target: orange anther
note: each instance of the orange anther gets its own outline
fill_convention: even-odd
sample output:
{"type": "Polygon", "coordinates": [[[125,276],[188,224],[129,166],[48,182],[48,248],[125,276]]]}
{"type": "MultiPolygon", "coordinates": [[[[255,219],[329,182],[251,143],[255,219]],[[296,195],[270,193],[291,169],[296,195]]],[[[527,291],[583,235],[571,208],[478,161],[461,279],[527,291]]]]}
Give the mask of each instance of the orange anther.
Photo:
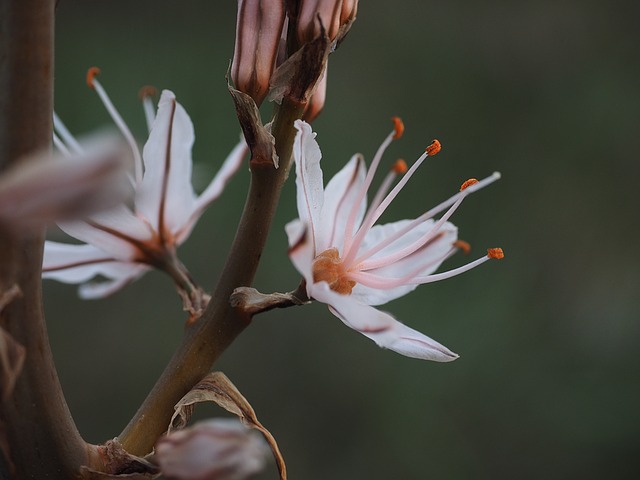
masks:
{"type": "Polygon", "coordinates": [[[480,182],[477,179],[473,178],[472,178],[467,180],[461,185],[460,190],[461,191],[462,191],[471,186],[480,182]]]}
{"type": "Polygon", "coordinates": [[[440,152],[441,148],[441,143],[436,139],[434,139],[430,145],[426,148],[426,151],[429,156],[433,156],[440,152]]]}
{"type": "Polygon", "coordinates": [[[392,119],[392,120],[394,124],[394,129],[395,133],[393,137],[393,139],[397,139],[401,138],[404,132],[404,125],[402,121],[399,117],[395,116],[392,119]]]}
{"type": "Polygon", "coordinates": [[[157,90],[154,86],[146,85],[141,88],[138,93],[140,100],[144,100],[147,97],[153,97],[157,95],[157,90]]]}
{"type": "Polygon", "coordinates": [[[500,248],[491,248],[487,250],[487,254],[489,258],[494,259],[500,259],[504,258],[504,253],[502,249],[500,248]]]}
{"type": "Polygon", "coordinates": [[[393,164],[392,169],[396,174],[403,174],[407,172],[408,168],[406,163],[404,159],[399,159],[393,164]]]}
{"type": "Polygon", "coordinates": [[[463,240],[458,240],[454,242],[453,246],[456,248],[460,249],[463,253],[464,255],[468,255],[471,251],[471,247],[469,243],[463,240]]]}
{"type": "Polygon", "coordinates": [[[100,74],[101,70],[97,67],[92,67],[88,69],[86,77],[86,81],[88,86],[93,89],[94,87],[94,83],[93,85],[94,79],[95,77],[100,74]]]}

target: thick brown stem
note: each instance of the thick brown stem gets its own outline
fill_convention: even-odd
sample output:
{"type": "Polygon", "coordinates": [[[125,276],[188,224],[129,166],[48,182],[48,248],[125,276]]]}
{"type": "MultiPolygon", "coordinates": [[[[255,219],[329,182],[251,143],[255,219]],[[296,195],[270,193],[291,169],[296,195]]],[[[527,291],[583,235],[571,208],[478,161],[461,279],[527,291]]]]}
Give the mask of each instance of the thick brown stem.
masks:
{"type": "MultiPolygon", "coordinates": [[[[51,353],[42,309],[41,292],[41,269],[44,229],[16,230],[0,225],[0,289],[4,291],[17,284],[22,295],[8,304],[0,314],[0,326],[16,341],[26,348],[26,356],[22,371],[17,380],[13,394],[0,396],[0,443],[3,447],[4,462],[0,470],[8,478],[42,478],[66,480],[77,476],[80,465],[87,463],[88,448],[79,435],[63,397],[51,353]]],[[[53,45],[53,24],[54,0],[0,0],[0,172],[24,155],[38,149],[47,149],[51,144],[53,45]]]]}
{"type": "Polygon", "coordinates": [[[282,187],[288,175],[294,135],[293,121],[302,115],[303,105],[292,103],[285,100],[279,110],[273,129],[280,166],[276,170],[270,162],[252,166],[252,179],[248,196],[232,248],[208,308],[200,319],[188,329],[182,343],[145,401],[119,438],[125,449],[135,455],[143,455],[150,452],[159,436],[166,431],[176,403],[202,378],[207,374],[213,363],[250,322],[250,317],[238,309],[231,308],[229,299],[235,288],[252,284],[276,209],[282,187]]]}

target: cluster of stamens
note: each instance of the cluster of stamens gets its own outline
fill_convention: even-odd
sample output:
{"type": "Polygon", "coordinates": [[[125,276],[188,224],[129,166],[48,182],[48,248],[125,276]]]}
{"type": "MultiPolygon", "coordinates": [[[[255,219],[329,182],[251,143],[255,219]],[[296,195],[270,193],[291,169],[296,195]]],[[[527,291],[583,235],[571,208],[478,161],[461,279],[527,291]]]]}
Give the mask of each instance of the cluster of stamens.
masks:
{"type": "Polygon", "coordinates": [[[490,259],[500,259],[505,257],[501,248],[489,248],[486,255],[461,267],[443,273],[427,275],[422,274],[426,269],[432,268],[458,251],[468,254],[471,248],[467,242],[456,240],[447,253],[427,264],[416,265],[414,269],[402,277],[396,278],[383,277],[375,273],[376,269],[395,263],[430,245],[441,238],[442,234],[441,228],[462,202],[465,197],[500,178],[498,172],[480,181],[474,178],[465,181],[457,194],[415,219],[364,252],[360,252],[365,236],[423,161],[429,156],[435,156],[441,149],[441,143],[435,139],[409,169],[403,159],[396,161],[374,197],[359,228],[355,225],[358,208],[372,182],[374,174],[380,163],[383,153],[392,141],[401,137],[404,131],[404,125],[398,117],[393,117],[394,129],[383,142],[373,159],[363,185],[360,187],[348,217],[344,234],[344,245],[333,245],[333,239],[329,239],[329,248],[316,255],[312,268],[314,282],[326,281],[332,290],[342,294],[350,294],[358,282],[370,288],[389,289],[402,285],[428,283],[458,275],[490,259]],[[446,211],[441,218],[434,222],[432,227],[416,241],[385,256],[373,259],[372,257],[442,211],[446,211]],[[403,178],[391,189],[393,182],[397,176],[404,174],[403,178]]]}

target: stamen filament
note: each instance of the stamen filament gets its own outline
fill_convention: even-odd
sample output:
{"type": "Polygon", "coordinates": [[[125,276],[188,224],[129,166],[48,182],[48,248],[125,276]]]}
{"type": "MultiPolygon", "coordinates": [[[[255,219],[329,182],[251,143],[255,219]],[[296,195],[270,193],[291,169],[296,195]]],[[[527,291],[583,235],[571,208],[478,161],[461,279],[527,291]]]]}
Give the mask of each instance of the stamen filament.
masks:
{"type": "Polygon", "coordinates": [[[64,143],[58,136],[54,131],[52,135],[53,137],[53,143],[58,150],[66,157],[71,157],[71,153],[67,147],[64,143]]]}
{"type": "MultiPolygon", "coordinates": [[[[451,216],[463,201],[464,197],[460,197],[449,209],[433,226],[428,232],[408,246],[391,254],[384,257],[361,264],[360,269],[365,270],[369,270],[382,267],[398,261],[412,254],[423,246],[435,236],[438,231],[451,216]]],[[[356,261],[356,265],[361,263],[356,261]]]]}
{"type": "Polygon", "coordinates": [[[54,110],[53,115],[54,132],[57,132],[61,139],[65,142],[66,146],[76,154],[82,154],[84,150],[79,143],[73,136],[59,117],[54,110]]]}
{"type": "Polygon", "coordinates": [[[428,153],[426,152],[421,155],[402,178],[380,204],[374,209],[370,208],[366,215],[362,224],[355,235],[349,250],[345,247],[344,261],[346,265],[354,259],[358,249],[367,233],[401,190],[406,184],[413,174],[427,157],[428,153]]]}
{"type": "Polygon", "coordinates": [[[395,137],[397,131],[393,130],[385,139],[378,149],[368,170],[367,174],[349,214],[345,229],[344,242],[344,252],[349,251],[353,235],[355,221],[359,207],[366,196],[366,193],[371,184],[377,168],[384,153],[395,137]]]}
{"type": "Polygon", "coordinates": [[[491,256],[486,255],[478,259],[460,267],[445,272],[423,276],[416,276],[411,283],[416,284],[423,284],[430,283],[450,278],[466,272],[482,264],[491,259],[491,256]]]}
{"type": "MultiPolygon", "coordinates": [[[[349,278],[367,287],[377,289],[392,289],[404,285],[416,285],[430,283],[450,278],[466,272],[490,260],[489,256],[486,255],[478,259],[458,268],[441,273],[422,276],[416,276],[415,271],[408,275],[400,278],[386,278],[370,273],[362,272],[350,273],[349,278]]],[[[425,269],[429,265],[421,266],[421,270],[425,269]]]]}
{"type": "Polygon", "coordinates": [[[137,183],[142,182],[143,168],[143,163],[138,146],[131,132],[98,80],[93,76],[90,86],[95,90],[110,116],[125,138],[131,149],[134,157],[135,171],[135,178],[137,183]]]}

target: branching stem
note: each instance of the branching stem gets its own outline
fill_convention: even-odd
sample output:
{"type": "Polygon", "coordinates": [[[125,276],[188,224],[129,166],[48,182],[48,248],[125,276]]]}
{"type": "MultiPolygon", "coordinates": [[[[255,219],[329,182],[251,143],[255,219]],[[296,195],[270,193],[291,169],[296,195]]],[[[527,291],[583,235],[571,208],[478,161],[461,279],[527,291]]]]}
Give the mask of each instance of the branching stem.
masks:
{"type": "Polygon", "coordinates": [[[251,316],[241,309],[233,308],[230,303],[230,296],[237,287],[248,286],[252,284],[277,206],[282,187],[288,175],[295,132],[293,122],[302,116],[304,105],[284,99],[275,119],[272,132],[276,140],[276,150],[281,162],[277,170],[269,163],[253,164],[250,189],[230,253],[208,307],[200,319],[187,328],[183,341],[137,413],[119,437],[121,444],[132,454],[141,456],[150,452],[159,436],[166,431],[176,403],[202,378],[207,374],[215,361],[250,322],[251,316]]]}

